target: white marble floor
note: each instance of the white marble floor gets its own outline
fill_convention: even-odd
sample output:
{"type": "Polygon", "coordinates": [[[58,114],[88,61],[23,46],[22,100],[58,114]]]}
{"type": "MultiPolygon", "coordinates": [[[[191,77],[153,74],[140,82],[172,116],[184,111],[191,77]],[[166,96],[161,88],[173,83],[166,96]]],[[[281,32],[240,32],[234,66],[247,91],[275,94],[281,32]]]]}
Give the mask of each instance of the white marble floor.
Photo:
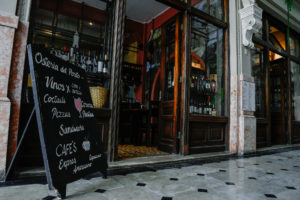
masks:
{"type": "MultiPolygon", "coordinates": [[[[124,176],[122,175],[110,176],[106,179],[99,178],[95,178],[88,180],[80,180],[68,185],[67,192],[67,199],[98,200],[125,200],[129,199],[146,200],[214,200],[270,200],[274,199],[295,200],[300,200],[300,150],[294,150],[275,154],[256,157],[233,159],[226,161],[217,162],[200,165],[194,165],[186,167],[128,174],[124,176]]],[[[20,186],[0,187],[0,200],[28,200],[43,199],[47,200],[54,199],[54,192],[48,190],[46,185],[35,184],[20,186]]]]}

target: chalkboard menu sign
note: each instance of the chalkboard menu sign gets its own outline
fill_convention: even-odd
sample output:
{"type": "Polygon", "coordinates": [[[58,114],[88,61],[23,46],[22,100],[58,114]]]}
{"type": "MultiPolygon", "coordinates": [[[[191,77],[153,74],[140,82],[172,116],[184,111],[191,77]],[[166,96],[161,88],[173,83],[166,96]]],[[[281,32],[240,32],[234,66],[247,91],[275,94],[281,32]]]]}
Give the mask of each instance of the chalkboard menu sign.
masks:
{"type": "Polygon", "coordinates": [[[45,49],[39,46],[32,45],[28,45],[28,54],[36,114],[44,162],[49,188],[51,189],[55,188],[63,193],[67,184],[95,172],[101,172],[106,175],[107,163],[107,159],[104,153],[100,135],[100,131],[96,124],[93,111],[93,106],[88,87],[84,70],[79,68],[52,55],[45,49]]]}

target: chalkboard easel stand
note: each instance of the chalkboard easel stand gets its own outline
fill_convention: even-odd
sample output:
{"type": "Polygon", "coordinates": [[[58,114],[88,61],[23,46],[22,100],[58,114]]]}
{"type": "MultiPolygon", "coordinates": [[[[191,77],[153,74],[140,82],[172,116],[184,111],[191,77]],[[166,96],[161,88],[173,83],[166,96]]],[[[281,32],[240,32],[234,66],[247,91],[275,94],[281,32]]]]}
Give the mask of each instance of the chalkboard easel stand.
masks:
{"type": "Polygon", "coordinates": [[[60,186],[55,188],[57,193],[57,197],[61,199],[65,199],[66,195],[66,191],[67,185],[62,185],[60,186]]]}
{"type": "Polygon", "coordinates": [[[15,153],[14,154],[14,155],[11,161],[5,176],[4,181],[5,182],[12,176],[13,170],[12,171],[13,166],[15,163],[17,159],[18,153],[20,150],[20,148],[22,144],[24,138],[26,134],[31,121],[32,121],[32,118],[35,112],[35,107],[33,107],[32,111],[29,118],[23,131],[22,136],[19,142],[15,153]]]}
{"type": "MultiPolygon", "coordinates": [[[[31,122],[33,117],[36,110],[35,107],[32,110],[32,111],[24,129],[20,140],[17,147],[16,152],[15,152],[11,162],[6,173],[4,180],[4,182],[7,182],[11,177],[13,173],[13,168],[16,162],[19,155],[19,152],[24,139],[27,132],[29,126],[31,122]]],[[[57,196],[62,199],[64,199],[66,196],[66,185],[62,185],[58,187],[56,187],[57,192],[57,196]]]]}

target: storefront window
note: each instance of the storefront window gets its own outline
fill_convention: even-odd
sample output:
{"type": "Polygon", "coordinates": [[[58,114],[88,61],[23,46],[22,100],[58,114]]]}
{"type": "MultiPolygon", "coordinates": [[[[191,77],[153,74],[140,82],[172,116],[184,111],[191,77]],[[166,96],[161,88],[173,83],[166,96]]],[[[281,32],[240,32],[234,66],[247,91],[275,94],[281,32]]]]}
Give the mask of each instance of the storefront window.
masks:
{"type": "Polygon", "coordinates": [[[219,19],[223,19],[223,0],[192,0],[191,2],[192,6],[202,11],[219,19]]]}
{"type": "Polygon", "coordinates": [[[290,67],[291,65],[291,86],[292,104],[292,116],[293,120],[300,121],[300,80],[300,64],[297,63],[292,61],[290,67]]]}
{"type": "Polygon", "coordinates": [[[298,43],[300,41],[295,38],[296,37],[291,36],[290,39],[290,54],[294,56],[299,56],[299,47],[298,43]]]}
{"type": "Polygon", "coordinates": [[[191,59],[190,87],[191,91],[190,100],[190,114],[203,115],[220,116],[224,115],[224,85],[223,81],[224,77],[224,66],[223,57],[224,53],[223,36],[223,29],[214,26],[198,18],[194,17],[192,20],[192,26],[191,59]]]}
{"type": "Polygon", "coordinates": [[[255,89],[256,95],[255,99],[256,107],[255,116],[258,118],[265,118],[266,116],[266,102],[265,93],[266,95],[265,86],[265,68],[264,64],[263,47],[255,45],[255,49],[253,50],[252,51],[252,76],[254,77],[255,81],[255,89]]]}
{"type": "MultiPolygon", "coordinates": [[[[74,13],[70,14],[63,9],[54,10],[45,1],[41,1],[41,4],[34,10],[35,16],[31,24],[35,25],[31,27],[32,37],[30,40],[32,44],[37,44],[45,46],[49,51],[52,54],[59,58],[85,70],[93,101],[96,102],[100,92],[102,103],[95,103],[94,108],[108,107],[107,95],[110,87],[110,47],[111,37],[110,33],[111,25],[111,20],[104,15],[104,10],[97,9],[87,4],[65,3],[63,8],[73,9],[74,13]],[[83,6],[86,12],[82,13],[78,10],[78,6],[83,6]],[[105,26],[107,31],[105,36],[105,26]],[[101,19],[106,18],[105,22],[101,19]],[[92,17],[90,13],[94,13],[92,17]]],[[[106,5],[104,3],[104,9],[106,7],[107,11],[111,12],[113,11],[108,9],[110,4],[106,5]]]]}

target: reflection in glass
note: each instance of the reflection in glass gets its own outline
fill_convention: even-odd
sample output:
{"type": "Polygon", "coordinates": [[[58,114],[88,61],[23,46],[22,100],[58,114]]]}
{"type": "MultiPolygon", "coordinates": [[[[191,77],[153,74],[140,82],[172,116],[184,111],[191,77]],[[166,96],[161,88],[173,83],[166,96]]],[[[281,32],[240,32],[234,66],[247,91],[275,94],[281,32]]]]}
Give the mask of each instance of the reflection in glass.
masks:
{"type": "Polygon", "coordinates": [[[217,18],[222,20],[223,18],[223,0],[192,0],[191,2],[192,6],[204,12],[217,18]]]}
{"type": "Polygon", "coordinates": [[[291,62],[291,86],[292,104],[292,116],[293,120],[300,121],[300,64],[294,63],[296,62],[291,62]]]}
{"type": "Polygon", "coordinates": [[[190,108],[190,114],[203,115],[220,116],[224,115],[224,95],[223,80],[224,76],[223,71],[223,54],[224,50],[223,43],[223,30],[212,25],[198,18],[194,17],[192,21],[191,63],[190,86],[191,91],[190,108]]]}
{"type": "Polygon", "coordinates": [[[292,37],[290,37],[290,51],[291,55],[298,56],[299,56],[299,49],[298,40],[296,38],[292,37]]]}
{"type": "Polygon", "coordinates": [[[174,98],[174,77],[175,69],[174,71],[175,65],[175,31],[176,23],[174,22],[166,27],[165,40],[165,52],[166,56],[165,63],[165,90],[164,94],[165,96],[165,100],[173,100],[174,98]]]}
{"type": "Polygon", "coordinates": [[[256,95],[255,99],[256,107],[255,116],[258,118],[264,118],[266,115],[266,104],[265,99],[266,101],[265,94],[265,72],[264,68],[263,51],[262,47],[259,48],[256,44],[255,49],[252,50],[252,57],[251,55],[252,61],[252,76],[254,77],[255,81],[255,89],[256,95]]]}
{"type": "Polygon", "coordinates": [[[269,39],[272,44],[279,49],[284,50],[286,50],[285,35],[284,33],[280,31],[276,28],[274,26],[270,26],[269,29],[269,39]]]}

